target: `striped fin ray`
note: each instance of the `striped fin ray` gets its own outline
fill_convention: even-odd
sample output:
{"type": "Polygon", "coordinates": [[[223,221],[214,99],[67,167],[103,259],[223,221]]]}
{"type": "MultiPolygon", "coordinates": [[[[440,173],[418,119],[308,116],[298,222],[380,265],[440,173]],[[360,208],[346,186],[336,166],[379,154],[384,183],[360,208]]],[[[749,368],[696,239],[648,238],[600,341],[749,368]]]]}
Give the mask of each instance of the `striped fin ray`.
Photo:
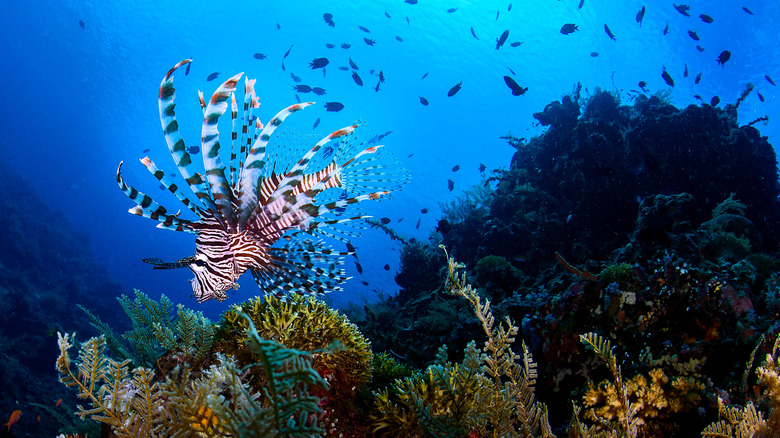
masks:
{"type": "Polygon", "coordinates": [[[121,174],[122,161],[120,163],[117,170],[116,180],[121,190],[132,200],[138,205],[128,210],[129,213],[137,215],[160,222],[157,227],[179,231],[183,231],[195,233],[192,227],[192,222],[178,218],[178,213],[172,215],[167,213],[167,209],[155,201],[149,196],[138,190],[133,185],[127,185],[121,174]]]}
{"type": "Polygon", "coordinates": [[[158,101],[159,114],[163,131],[168,148],[182,176],[205,207],[216,212],[216,207],[209,195],[203,177],[193,169],[191,157],[187,151],[184,141],[180,135],[174,109],[175,105],[175,89],[173,85],[173,74],[175,70],[192,61],[191,59],[185,59],[170,69],[163,79],[159,88],[158,101]]]}
{"type": "MultiPolygon", "coordinates": [[[[253,109],[259,108],[260,104],[255,92],[255,87],[256,79],[250,79],[245,77],[244,91],[243,114],[242,132],[240,142],[240,150],[238,154],[236,166],[240,170],[247,158],[247,154],[255,137],[263,127],[258,118],[253,124],[253,109]],[[253,135],[249,134],[252,129],[253,135]]],[[[237,169],[237,175],[233,177],[232,182],[237,189],[239,183],[238,179],[239,174],[237,169]]]]}
{"type": "Polygon", "coordinates": [[[231,99],[231,121],[232,125],[231,136],[230,170],[230,175],[229,182],[232,187],[236,187],[235,183],[237,176],[237,164],[239,159],[238,156],[239,152],[235,142],[238,140],[236,126],[238,113],[237,104],[234,93],[231,93],[230,97],[231,99]]]}
{"type": "Polygon", "coordinates": [[[200,216],[203,216],[203,210],[198,206],[184,194],[182,192],[175,183],[171,183],[166,177],[165,172],[157,168],[153,161],[147,157],[144,157],[141,162],[152,175],[159,180],[161,184],[177,198],[181,202],[194,213],[200,216]]]}
{"type": "Polygon", "coordinates": [[[227,100],[235,90],[236,85],[243,73],[239,73],[226,81],[214,92],[205,110],[202,128],[202,155],[207,179],[213,199],[222,218],[229,231],[235,229],[236,223],[235,212],[233,208],[233,194],[225,174],[225,169],[219,154],[220,147],[218,125],[219,118],[226,112],[228,106],[227,100]]]}
{"type": "Polygon", "coordinates": [[[254,213],[258,205],[258,201],[257,192],[260,181],[260,177],[265,166],[265,159],[266,149],[271,136],[278,126],[291,114],[301,110],[312,104],[312,102],[307,102],[292,105],[279,112],[263,127],[256,140],[253,144],[241,169],[240,179],[240,191],[241,195],[238,203],[240,212],[238,222],[239,230],[245,229],[248,220],[254,213]]]}

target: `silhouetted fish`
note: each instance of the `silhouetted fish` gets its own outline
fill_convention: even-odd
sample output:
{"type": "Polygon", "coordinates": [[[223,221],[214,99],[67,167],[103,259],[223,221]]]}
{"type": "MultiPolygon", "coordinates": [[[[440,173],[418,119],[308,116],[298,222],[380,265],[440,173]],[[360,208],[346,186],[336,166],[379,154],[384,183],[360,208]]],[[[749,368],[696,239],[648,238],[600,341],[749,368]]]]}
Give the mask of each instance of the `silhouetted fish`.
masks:
{"type": "Polygon", "coordinates": [[[284,61],[282,61],[281,66],[282,70],[285,71],[286,71],[286,67],[285,66],[284,61]]]}
{"type": "Polygon", "coordinates": [[[387,18],[391,18],[390,14],[386,11],[388,10],[385,10],[385,15],[387,18]]]}
{"type": "Polygon", "coordinates": [[[496,50],[499,50],[507,40],[509,34],[509,30],[505,30],[500,37],[496,39],[496,50]]]}
{"type": "Polygon", "coordinates": [[[684,77],[688,77],[689,73],[687,63],[686,63],[684,67],[684,77]]]}
{"type": "Polygon", "coordinates": [[[572,33],[578,30],[578,26],[576,24],[572,23],[567,23],[562,26],[562,27],[560,31],[562,34],[567,35],[572,33]]]}
{"type": "Polygon", "coordinates": [[[416,229],[419,229],[421,221],[421,218],[418,218],[418,220],[415,226],[416,229]]]}
{"type": "Polygon", "coordinates": [[[701,80],[702,76],[702,75],[701,71],[696,77],[694,81],[695,84],[699,84],[701,80]]]}
{"type": "Polygon", "coordinates": [[[428,76],[428,72],[427,72],[423,74],[421,78],[421,80],[426,78],[428,76]]]}
{"type": "Polygon", "coordinates": [[[186,148],[187,152],[190,154],[196,154],[200,152],[200,147],[198,146],[194,146],[194,145],[186,148]]]}
{"type": "Polygon", "coordinates": [[[358,28],[363,31],[367,33],[368,33],[372,32],[367,28],[361,25],[359,25],[358,28]]]}
{"type": "Polygon", "coordinates": [[[585,0],[580,0],[578,7],[578,9],[582,9],[584,5],[585,0]]]}
{"type": "Polygon", "coordinates": [[[427,208],[423,208],[422,210],[421,208],[421,213],[423,214],[427,214],[429,212],[427,208]]]}
{"type": "Polygon", "coordinates": [[[776,85],[772,78],[767,75],[765,75],[765,78],[771,85],[776,86],[776,85]]]}
{"type": "MultiPolygon", "coordinates": [[[[185,76],[187,76],[189,74],[191,65],[192,65],[192,62],[189,62],[187,65],[185,72],[185,76]]],[[[190,59],[192,58],[191,56],[190,59]]]]}
{"type": "Polygon", "coordinates": [[[320,122],[320,118],[317,118],[314,123],[312,129],[316,129],[318,126],[320,122]]]}
{"type": "Polygon", "coordinates": [[[347,43],[342,43],[341,46],[342,49],[349,49],[351,46],[351,44],[347,43]]]}
{"type": "Polygon", "coordinates": [[[336,46],[335,44],[331,43],[326,43],[326,48],[331,49],[335,48],[336,46]]]}
{"type": "Polygon", "coordinates": [[[516,75],[515,71],[511,68],[507,66],[507,68],[510,72],[512,75],[516,75]]]}
{"type": "Polygon", "coordinates": [[[280,30],[281,28],[280,24],[277,22],[276,25],[277,30],[280,30]]]}
{"type": "Polygon", "coordinates": [[[687,12],[690,8],[690,6],[688,5],[682,4],[684,5],[679,5],[673,4],[674,8],[679,12],[685,16],[688,17],[691,15],[687,12]]]}
{"type": "Polygon", "coordinates": [[[460,91],[460,90],[462,86],[462,81],[461,81],[454,86],[448,91],[448,97],[452,97],[453,96],[460,91]]]}
{"type": "Polygon", "coordinates": [[[759,99],[761,102],[765,102],[764,96],[757,90],[756,91],[757,95],[759,99]]]}
{"type": "Polygon", "coordinates": [[[342,71],[348,71],[349,69],[349,67],[345,66],[339,66],[338,69],[342,71]]]}
{"type": "Polygon", "coordinates": [[[523,44],[523,41],[515,41],[510,44],[511,47],[517,47],[523,44]]]}
{"type": "Polygon", "coordinates": [[[696,31],[692,30],[689,30],[688,33],[690,37],[696,41],[697,41],[701,40],[696,31]]]}
{"type": "Polygon", "coordinates": [[[79,20],[78,23],[81,29],[85,29],[85,22],[81,20],[79,20]]]}
{"type": "Polygon", "coordinates": [[[412,4],[417,4],[418,2],[418,0],[405,0],[405,3],[412,4]]]}
{"type": "Polygon", "coordinates": [[[298,85],[294,85],[293,88],[296,92],[307,93],[312,91],[312,88],[309,86],[304,84],[300,84],[298,85]]]}
{"type": "Polygon", "coordinates": [[[324,13],[323,16],[324,19],[327,24],[332,27],[335,27],[335,23],[333,20],[333,14],[329,13],[324,13]]]}
{"type": "Polygon", "coordinates": [[[474,30],[473,25],[470,29],[472,35],[475,39],[479,39],[474,30]]]}
{"type": "Polygon", "coordinates": [[[512,3],[509,3],[507,10],[509,12],[511,12],[512,7],[512,3]]]}
{"type": "Polygon", "coordinates": [[[646,85],[647,87],[647,85],[646,81],[640,81],[639,80],[638,85],[643,92],[647,92],[646,85]]]}
{"type": "Polygon", "coordinates": [[[396,35],[395,38],[397,41],[402,42],[404,41],[402,37],[396,35]]]}
{"type": "Polygon", "coordinates": [[[504,80],[507,86],[511,89],[514,96],[519,96],[524,94],[528,91],[528,87],[522,88],[511,76],[504,76],[504,80]]]}
{"type": "Polygon", "coordinates": [[[664,67],[662,74],[662,77],[664,80],[668,85],[673,87],[674,85],[674,81],[673,79],[668,73],[664,67]]]}
{"type": "Polygon", "coordinates": [[[363,273],[363,269],[361,264],[357,261],[356,260],[355,265],[357,270],[359,274],[361,274],[363,273]]]}
{"type": "Polygon", "coordinates": [[[500,11],[497,11],[496,17],[494,21],[497,21],[499,17],[500,13],[500,11]]]}
{"type": "MultiPolygon", "coordinates": [[[[374,46],[376,42],[375,40],[367,38],[364,38],[364,42],[368,45],[370,46],[374,46]]],[[[397,38],[398,40],[398,37],[397,38]]]]}
{"type": "Polygon", "coordinates": [[[702,46],[698,45],[696,47],[699,52],[703,52],[705,50],[702,46]]]}
{"type": "Polygon", "coordinates": [[[478,168],[480,173],[484,172],[486,170],[486,166],[482,163],[480,163],[479,168],[478,168]]]}
{"type": "Polygon", "coordinates": [[[454,181],[450,179],[448,179],[448,189],[449,191],[453,191],[454,187],[454,181]]]}
{"type": "Polygon", "coordinates": [[[646,7],[643,5],[636,15],[636,22],[639,23],[640,27],[641,27],[644,16],[646,11],[646,7]]]}
{"type": "Polygon", "coordinates": [[[717,96],[714,96],[711,100],[711,105],[713,106],[717,106],[719,104],[720,100],[721,99],[717,96]]]}
{"type": "Polygon", "coordinates": [[[292,78],[294,82],[299,83],[303,80],[298,76],[291,72],[291,78],[292,78]]]}
{"type": "Polygon", "coordinates": [[[389,224],[391,221],[391,219],[387,217],[384,217],[380,219],[380,223],[385,224],[389,224]]]}
{"type": "Polygon", "coordinates": [[[326,110],[329,111],[333,112],[337,112],[343,109],[344,107],[343,103],[337,102],[326,102],[325,105],[326,110]]]}
{"type": "Polygon", "coordinates": [[[669,30],[668,20],[666,24],[666,25],[663,31],[663,35],[667,35],[669,30]]]}
{"type": "Polygon", "coordinates": [[[219,76],[220,73],[219,72],[215,72],[208,75],[208,77],[206,79],[207,81],[211,81],[215,79],[219,76]]]}
{"type": "Polygon", "coordinates": [[[352,73],[352,77],[355,83],[360,86],[363,86],[363,82],[362,80],[356,71],[353,71],[352,73]]]}
{"type": "Polygon", "coordinates": [[[616,39],[614,35],[609,28],[607,24],[605,24],[604,27],[604,29],[609,38],[613,40],[614,41],[616,41],[616,39]]]}
{"type": "Polygon", "coordinates": [[[596,51],[590,53],[591,58],[592,57],[597,57],[599,56],[599,52],[594,52],[596,51]]]}
{"type": "Polygon", "coordinates": [[[349,59],[349,63],[350,67],[354,69],[355,70],[359,70],[359,68],[355,62],[350,58],[349,59]]]}
{"type": "Polygon", "coordinates": [[[328,65],[329,64],[329,60],[324,57],[320,57],[322,58],[316,58],[311,62],[310,63],[310,67],[313,69],[322,68],[328,65]]]}
{"type": "Polygon", "coordinates": [[[744,6],[741,8],[747,13],[751,15],[755,15],[754,14],[751,10],[744,6]]]}
{"type": "Polygon", "coordinates": [[[267,55],[258,52],[253,55],[253,57],[256,59],[260,60],[267,59],[267,55]]]}
{"type": "Polygon", "coordinates": [[[384,270],[389,271],[390,269],[390,268],[389,264],[385,264],[384,266],[384,270]]]}
{"type": "Polygon", "coordinates": [[[425,106],[429,105],[429,101],[424,97],[420,96],[420,103],[425,106]]]}
{"type": "Polygon", "coordinates": [[[457,8],[451,8],[446,11],[448,13],[453,13],[457,11],[457,8]]]}
{"type": "Polygon", "coordinates": [[[324,95],[327,93],[326,90],[320,87],[313,87],[312,90],[313,93],[320,96],[324,95]]]}
{"type": "Polygon", "coordinates": [[[142,153],[146,153],[150,152],[150,148],[147,148],[143,150],[142,153]]]}
{"type": "Polygon", "coordinates": [[[292,44],[288,50],[287,50],[283,56],[283,59],[286,59],[289,55],[293,47],[293,45],[292,44]]]}
{"type": "Polygon", "coordinates": [[[710,16],[706,14],[700,14],[700,16],[699,16],[702,21],[706,23],[713,23],[714,19],[710,16]]]}
{"type": "Polygon", "coordinates": [[[369,284],[370,283],[364,280],[361,281],[361,282],[364,286],[368,286],[369,284]]]}
{"type": "Polygon", "coordinates": [[[724,50],[718,57],[716,61],[722,66],[729,60],[731,56],[731,52],[727,50],[724,50]]]}

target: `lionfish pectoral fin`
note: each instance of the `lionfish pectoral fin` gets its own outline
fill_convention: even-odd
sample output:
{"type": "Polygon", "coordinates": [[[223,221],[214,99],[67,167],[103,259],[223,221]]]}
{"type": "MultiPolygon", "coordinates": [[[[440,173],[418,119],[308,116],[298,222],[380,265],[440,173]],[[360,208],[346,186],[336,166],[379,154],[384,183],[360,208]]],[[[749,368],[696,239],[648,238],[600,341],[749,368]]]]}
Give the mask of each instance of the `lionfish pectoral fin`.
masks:
{"type": "Polygon", "coordinates": [[[165,262],[158,258],[145,258],[141,260],[144,262],[153,265],[153,269],[175,269],[188,267],[195,259],[194,255],[189,257],[182,258],[174,262],[165,262]]]}

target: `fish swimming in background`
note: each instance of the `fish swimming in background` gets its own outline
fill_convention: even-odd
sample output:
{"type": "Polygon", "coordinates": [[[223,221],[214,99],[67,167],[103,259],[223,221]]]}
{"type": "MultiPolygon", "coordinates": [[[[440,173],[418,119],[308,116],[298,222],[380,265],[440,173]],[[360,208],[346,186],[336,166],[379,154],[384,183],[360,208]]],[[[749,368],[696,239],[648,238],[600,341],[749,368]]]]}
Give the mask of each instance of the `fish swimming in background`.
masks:
{"type": "Polygon", "coordinates": [[[702,78],[702,74],[700,71],[695,78],[694,82],[695,84],[699,84],[702,78]]]}
{"type": "Polygon", "coordinates": [[[727,50],[724,50],[718,57],[716,61],[719,65],[724,66],[726,62],[730,59],[731,55],[731,52],[727,50]]]}
{"type": "Polygon", "coordinates": [[[323,16],[324,21],[330,26],[333,27],[335,27],[335,23],[333,20],[333,14],[329,13],[324,13],[323,16]]]}
{"type": "Polygon", "coordinates": [[[472,35],[475,39],[479,39],[475,32],[474,27],[473,29],[473,25],[470,29],[472,35]]]}
{"type": "Polygon", "coordinates": [[[329,64],[329,60],[324,57],[320,57],[322,58],[316,58],[312,61],[309,64],[312,69],[322,68],[328,65],[329,64]]]}
{"type": "Polygon", "coordinates": [[[398,42],[402,42],[404,41],[403,38],[397,35],[396,34],[395,38],[398,42]]]}
{"type": "Polygon", "coordinates": [[[10,427],[16,423],[17,422],[18,422],[22,414],[22,410],[16,410],[11,413],[8,423],[3,424],[8,427],[7,431],[10,431],[10,427]]]}
{"type": "Polygon", "coordinates": [[[359,70],[359,68],[357,64],[350,58],[349,59],[349,64],[351,68],[355,70],[359,70]]]}
{"type": "MultiPolygon", "coordinates": [[[[364,42],[368,45],[370,46],[374,46],[376,42],[375,40],[367,38],[364,38],[364,42]]],[[[396,37],[397,39],[400,37],[396,37]]]]}
{"type": "Polygon", "coordinates": [[[462,81],[461,81],[454,86],[448,91],[448,97],[451,97],[455,95],[462,87],[462,81]]]}
{"type": "Polygon", "coordinates": [[[421,105],[428,106],[429,104],[429,102],[425,97],[421,96],[419,97],[421,105]]]}
{"type": "Polygon", "coordinates": [[[667,84],[668,85],[674,87],[675,84],[673,79],[668,73],[664,66],[662,73],[662,77],[667,84]]]}
{"type": "Polygon", "coordinates": [[[194,254],[172,262],[164,262],[156,258],[143,259],[157,269],[189,268],[196,277],[190,281],[194,297],[199,303],[213,299],[221,301],[227,298],[227,291],[238,287],[237,280],[249,270],[264,293],[282,296],[288,293],[317,294],[339,290],[347,278],[342,266],[344,253],[333,250],[321,237],[326,237],[344,241],[355,234],[355,227],[349,228],[349,223],[366,217],[355,210],[357,202],[381,198],[405,185],[409,175],[399,162],[386,155],[379,146],[365,147],[357,124],[336,130],[312,146],[286,144],[284,136],[273,136],[276,129],[290,115],[312,105],[310,101],[292,105],[280,111],[264,125],[251,114],[260,104],[255,92],[255,80],[244,79],[241,113],[235,94],[242,73],[227,79],[207,101],[201,97],[203,115],[201,137],[203,166],[200,171],[192,160],[179,131],[175,110],[174,71],[192,61],[187,59],[175,65],[164,77],[159,89],[159,113],[166,143],[179,172],[194,196],[169,180],[164,172],[148,156],[141,159],[143,165],[195,218],[189,219],[176,208],[169,209],[125,182],[119,165],[115,179],[121,190],[137,204],[128,212],[157,221],[160,228],[190,233],[196,236],[194,254]],[[229,111],[232,122],[229,161],[223,165],[218,128],[220,117],[229,111]],[[328,159],[322,155],[327,146],[335,150],[328,159]],[[339,199],[338,194],[348,190],[349,197],[339,199]],[[335,213],[340,207],[345,209],[343,214],[335,213]]]}
{"type": "Polygon", "coordinates": [[[454,187],[454,181],[450,179],[448,179],[448,189],[450,192],[453,191],[454,187]]]}
{"type": "Polygon", "coordinates": [[[319,118],[317,118],[314,123],[312,129],[313,130],[317,128],[319,124],[321,119],[319,118]]]}
{"type": "Polygon", "coordinates": [[[562,26],[562,27],[560,31],[561,34],[567,35],[572,33],[576,31],[578,31],[578,27],[576,24],[572,23],[567,23],[562,26]]]}
{"type": "Polygon", "coordinates": [[[369,29],[361,25],[357,27],[364,32],[368,33],[372,32],[369,29]]]}
{"type": "MultiPolygon", "coordinates": [[[[257,52],[259,53],[256,53],[252,56],[256,59],[261,60],[267,59],[267,55],[257,52]]],[[[189,63],[188,66],[189,68],[189,63]]]]}
{"type": "Polygon", "coordinates": [[[606,33],[611,40],[616,41],[616,39],[614,35],[606,23],[604,26],[604,29],[606,33]]]}
{"type": "Polygon", "coordinates": [[[700,14],[699,16],[702,21],[709,24],[714,22],[714,19],[710,16],[706,14],[700,14]]]}
{"type": "Polygon", "coordinates": [[[327,92],[324,88],[318,87],[314,87],[310,90],[316,95],[321,96],[327,94],[327,92]]]}
{"type": "Polygon", "coordinates": [[[81,29],[85,29],[85,25],[86,25],[84,21],[83,20],[79,20],[78,23],[81,29]]]}
{"type": "Polygon", "coordinates": [[[776,84],[773,80],[772,78],[767,75],[765,75],[765,78],[771,85],[776,86],[776,84]]]}
{"type": "Polygon", "coordinates": [[[344,107],[343,103],[337,102],[326,102],[325,105],[326,111],[335,112],[341,111],[344,107]]]}
{"type": "Polygon", "coordinates": [[[687,17],[690,17],[690,14],[687,12],[690,10],[690,6],[685,4],[679,5],[673,4],[674,8],[680,13],[687,17]]]}
{"type": "Polygon", "coordinates": [[[219,72],[213,72],[215,73],[211,73],[206,79],[207,81],[211,81],[215,79],[219,76],[219,72]]]}
{"type": "Polygon", "coordinates": [[[636,21],[640,26],[641,27],[646,10],[646,7],[643,5],[642,7],[636,15],[636,21]]]}
{"type": "Polygon", "coordinates": [[[508,38],[509,34],[509,30],[505,30],[500,37],[496,39],[496,50],[499,50],[504,44],[508,38]]]}
{"type": "Polygon", "coordinates": [[[355,83],[360,86],[363,86],[363,82],[362,80],[356,71],[353,71],[352,73],[352,77],[355,83]]]}

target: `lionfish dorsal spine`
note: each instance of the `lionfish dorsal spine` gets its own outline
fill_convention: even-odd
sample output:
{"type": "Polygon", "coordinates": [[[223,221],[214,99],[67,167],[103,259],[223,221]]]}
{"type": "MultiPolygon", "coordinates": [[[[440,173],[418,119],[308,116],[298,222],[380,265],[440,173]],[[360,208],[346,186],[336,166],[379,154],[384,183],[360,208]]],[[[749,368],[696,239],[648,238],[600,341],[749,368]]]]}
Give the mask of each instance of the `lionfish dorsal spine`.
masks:
{"type": "Polygon", "coordinates": [[[312,104],[312,102],[293,104],[279,112],[263,127],[249,151],[240,173],[239,182],[240,188],[238,230],[245,230],[258,205],[258,187],[262,182],[261,178],[265,165],[265,158],[267,146],[272,134],[281,123],[291,114],[301,110],[312,104]]]}
{"type": "Polygon", "coordinates": [[[229,231],[236,230],[236,217],[233,205],[234,200],[232,191],[225,174],[225,168],[220,157],[220,147],[218,125],[219,118],[226,112],[228,106],[227,100],[234,92],[239,79],[244,73],[239,73],[226,81],[214,92],[205,110],[202,128],[202,140],[201,149],[206,176],[212,197],[219,213],[229,231]]]}
{"type": "Polygon", "coordinates": [[[199,216],[203,216],[203,210],[198,206],[181,191],[176,184],[168,180],[164,171],[158,168],[152,160],[148,157],[144,157],[140,161],[151,174],[170,192],[184,205],[191,211],[199,216]]]}
{"type": "Polygon", "coordinates": [[[165,75],[159,88],[158,105],[161,123],[168,149],[178,168],[180,173],[195,194],[206,208],[216,214],[218,212],[216,206],[209,195],[207,187],[201,175],[194,170],[191,157],[187,151],[185,143],[179,133],[178,124],[175,113],[175,89],[173,85],[173,74],[175,70],[193,60],[187,59],[178,63],[165,75]]]}

